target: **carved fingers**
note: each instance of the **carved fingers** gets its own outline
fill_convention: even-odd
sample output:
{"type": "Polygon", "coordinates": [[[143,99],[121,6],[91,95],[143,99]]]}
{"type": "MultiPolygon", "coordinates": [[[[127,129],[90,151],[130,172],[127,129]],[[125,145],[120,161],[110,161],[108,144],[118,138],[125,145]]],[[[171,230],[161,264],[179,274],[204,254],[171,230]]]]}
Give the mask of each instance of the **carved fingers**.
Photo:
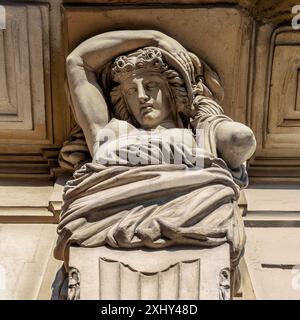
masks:
{"type": "Polygon", "coordinates": [[[190,56],[188,51],[178,42],[174,39],[166,35],[162,34],[161,34],[160,38],[159,36],[158,47],[159,47],[169,52],[185,69],[188,73],[193,83],[195,80],[194,71],[195,73],[193,62],[190,56]]]}
{"type": "Polygon", "coordinates": [[[195,82],[194,72],[195,72],[193,63],[190,56],[189,55],[188,51],[184,50],[182,51],[176,52],[174,55],[175,58],[184,66],[188,73],[192,82],[195,82]]]}

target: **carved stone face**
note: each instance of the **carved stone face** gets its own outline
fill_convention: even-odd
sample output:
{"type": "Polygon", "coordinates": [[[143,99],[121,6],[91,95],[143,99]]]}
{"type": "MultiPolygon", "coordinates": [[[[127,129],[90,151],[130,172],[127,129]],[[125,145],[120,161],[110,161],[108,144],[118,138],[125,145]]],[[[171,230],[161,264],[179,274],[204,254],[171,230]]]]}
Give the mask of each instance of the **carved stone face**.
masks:
{"type": "Polygon", "coordinates": [[[127,106],[130,112],[143,129],[148,129],[155,128],[165,120],[172,119],[170,104],[170,95],[167,82],[160,74],[145,72],[126,79],[126,81],[122,81],[121,86],[122,94],[126,101],[127,106]]]}

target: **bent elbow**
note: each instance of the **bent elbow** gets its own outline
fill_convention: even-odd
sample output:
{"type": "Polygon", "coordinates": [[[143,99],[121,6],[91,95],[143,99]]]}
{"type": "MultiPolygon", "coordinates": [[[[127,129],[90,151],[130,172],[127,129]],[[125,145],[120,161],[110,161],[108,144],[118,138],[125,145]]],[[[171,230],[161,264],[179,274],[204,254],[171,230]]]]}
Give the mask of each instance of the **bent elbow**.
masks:
{"type": "Polygon", "coordinates": [[[248,127],[244,125],[240,125],[242,126],[237,130],[233,131],[231,135],[230,140],[232,144],[233,145],[237,147],[247,147],[255,150],[256,146],[256,140],[253,131],[248,127]]]}
{"type": "Polygon", "coordinates": [[[73,69],[74,67],[82,65],[82,58],[76,54],[75,54],[72,52],[67,56],[66,61],[66,65],[67,69],[73,69]]]}

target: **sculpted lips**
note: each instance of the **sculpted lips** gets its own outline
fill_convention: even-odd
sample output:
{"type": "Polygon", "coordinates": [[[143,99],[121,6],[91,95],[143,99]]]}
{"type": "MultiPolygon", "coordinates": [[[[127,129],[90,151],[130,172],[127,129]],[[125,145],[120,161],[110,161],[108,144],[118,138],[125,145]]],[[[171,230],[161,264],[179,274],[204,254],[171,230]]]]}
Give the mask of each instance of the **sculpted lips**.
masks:
{"type": "Polygon", "coordinates": [[[145,104],[141,105],[141,110],[140,108],[142,116],[144,116],[148,113],[150,113],[153,109],[153,104],[145,104]]]}

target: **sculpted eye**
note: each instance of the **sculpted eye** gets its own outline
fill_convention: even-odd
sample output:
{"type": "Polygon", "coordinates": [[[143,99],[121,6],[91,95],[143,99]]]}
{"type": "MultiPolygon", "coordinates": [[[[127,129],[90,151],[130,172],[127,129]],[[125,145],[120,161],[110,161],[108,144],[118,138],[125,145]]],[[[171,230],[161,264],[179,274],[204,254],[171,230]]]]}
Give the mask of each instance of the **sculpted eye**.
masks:
{"type": "Polygon", "coordinates": [[[152,82],[147,83],[147,89],[152,90],[150,89],[154,89],[158,87],[158,83],[154,81],[150,81],[152,82]]]}
{"type": "Polygon", "coordinates": [[[136,92],[136,88],[132,87],[133,88],[130,88],[126,91],[127,95],[131,95],[135,93],[136,92]]]}

